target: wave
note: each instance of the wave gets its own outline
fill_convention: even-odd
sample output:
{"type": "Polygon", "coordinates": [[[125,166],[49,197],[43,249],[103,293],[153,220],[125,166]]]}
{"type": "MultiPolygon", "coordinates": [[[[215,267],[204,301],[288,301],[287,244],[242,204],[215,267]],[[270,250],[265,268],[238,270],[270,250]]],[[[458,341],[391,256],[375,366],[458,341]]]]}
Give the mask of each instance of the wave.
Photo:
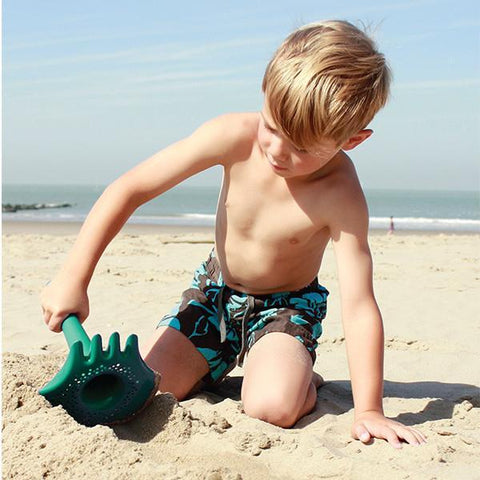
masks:
{"type": "Polygon", "coordinates": [[[29,211],[19,211],[12,213],[2,213],[2,220],[13,221],[24,221],[28,222],[32,221],[45,222],[82,222],[86,219],[86,214],[78,213],[73,213],[69,214],[53,212],[52,213],[40,211],[33,210],[29,211]]]}
{"type": "MultiPolygon", "coordinates": [[[[395,217],[394,220],[395,229],[400,230],[448,231],[457,231],[480,232],[480,220],[472,219],[448,218],[407,217],[395,217]]],[[[375,229],[389,229],[390,225],[390,217],[370,217],[370,228],[375,229]]]]}
{"type": "MultiPolygon", "coordinates": [[[[405,230],[459,232],[473,232],[480,233],[480,220],[474,219],[446,218],[408,217],[394,217],[395,230],[405,230]]],[[[204,226],[213,227],[215,223],[215,214],[186,213],[175,215],[154,215],[134,214],[127,223],[140,224],[179,226],[204,226]]],[[[30,211],[19,211],[14,213],[3,213],[3,220],[20,221],[57,222],[84,222],[86,214],[81,212],[30,211]]],[[[370,229],[388,230],[390,225],[390,217],[370,217],[370,229]]]]}

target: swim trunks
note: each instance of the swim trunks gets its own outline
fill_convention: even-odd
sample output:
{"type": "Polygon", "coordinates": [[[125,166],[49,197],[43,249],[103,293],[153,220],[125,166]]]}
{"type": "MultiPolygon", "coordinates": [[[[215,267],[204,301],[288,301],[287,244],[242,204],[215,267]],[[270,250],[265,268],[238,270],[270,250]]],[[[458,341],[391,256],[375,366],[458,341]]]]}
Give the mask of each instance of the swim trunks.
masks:
{"type": "Polygon", "coordinates": [[[237,363],[241,366],[245,354],[264,335],[273,332],[282,332],[293,336],[305,346],[314,362],[316,357],[315,350],[318,345],[317,340],[322,333],[322,321],[326,314],[326,300],[329,292],[314,279],[310,284],[300,290],[289,292],[280,292],[263,295],[250,295],[233,289],[224,284],[218,261],[212,251],[207,261],[202,263],[195,273],[191,286],[183,292],[181,302],[159,322],[158,326],[169,326],[181,332],[192,342],[208,363],[211,371],[202,379],[208,383],[219,382],[237,363]]]}

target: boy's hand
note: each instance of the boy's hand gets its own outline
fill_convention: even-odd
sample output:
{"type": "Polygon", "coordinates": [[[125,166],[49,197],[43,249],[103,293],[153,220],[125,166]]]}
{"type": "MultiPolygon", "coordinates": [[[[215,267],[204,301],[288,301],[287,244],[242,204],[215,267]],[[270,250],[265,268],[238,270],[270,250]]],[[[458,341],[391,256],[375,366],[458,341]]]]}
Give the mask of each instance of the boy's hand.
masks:
{"type": "Polygon", "coordinates": [[[61,326],[66,317],[71,314],[77,315],[80,322],[83,322],[89,314],[89,302],[86,290],[83,286],[79,285],[70,278],[66,279],[60,274],[42,290],[40,297],[44,320],[50,330],[57,332],[61,332],[61,326]]]}
{"type": "Polygon", "coordinates": [[[402,440],[412,445],[419,445],[426,442],[424,435],[418,431],[393,420],[386,418],[381,412],[375,411],[367,411],[357,416],[352,427],[352,437],[367,444],[373,438],[378,438],[387,440],[394,448],[402,448],[402,440]]]}

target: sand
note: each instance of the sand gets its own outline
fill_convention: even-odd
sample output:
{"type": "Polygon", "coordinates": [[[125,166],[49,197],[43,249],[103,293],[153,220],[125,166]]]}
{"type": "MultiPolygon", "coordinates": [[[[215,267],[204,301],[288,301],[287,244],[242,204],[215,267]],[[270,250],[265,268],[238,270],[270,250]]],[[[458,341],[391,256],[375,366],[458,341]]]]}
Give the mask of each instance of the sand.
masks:
{"type": "MultiPolygon", "coordinates": [[[[449,234],[373,234],[370,241],[374,256],[376,294],[383,313],[386,333],[385,378],[385,411],[388,416],[420,429],[429,439],[426,445],[395,450],[382,440],[365,445],[350,438],[353,409],[341,322],[335,262],[329,246],[319,278],[331,293],[315,369],[328,381],[318,392],[316,409],[291,429],[283,429],[247,417],[242,412],[240,398],[242,370],[238,367],[221,386],[179,403],[169,394],[158,395],[147,409],[131,422],[115,427],[98,426],[91,428],[80,425],[60,407],[53,408],[37,391],[54,376],[64,362],[67,349],[63,335],[51,333],[43,324],[38,296],[43,284],[54,275],[74,239],[76,225],[65,229],[39,224],[20,227],[6,224],[3,231],[3,479],[162,479],[255,480],[278,479],[473,479],[480,478],[480,375],[479,360],[480,236],[449,234]]],[[[139,227],[121,232],[108,249],[99,264],[90,287],[91,314],[84,326],[90,335],[100,333],[105,340],[116,330],[123,341],[133,332],[143,341],[153,330],[158,319],[171,308],[190,281],[192,272],[212,248],[213,235],[209,228],[193,232],[139,227]]]]}

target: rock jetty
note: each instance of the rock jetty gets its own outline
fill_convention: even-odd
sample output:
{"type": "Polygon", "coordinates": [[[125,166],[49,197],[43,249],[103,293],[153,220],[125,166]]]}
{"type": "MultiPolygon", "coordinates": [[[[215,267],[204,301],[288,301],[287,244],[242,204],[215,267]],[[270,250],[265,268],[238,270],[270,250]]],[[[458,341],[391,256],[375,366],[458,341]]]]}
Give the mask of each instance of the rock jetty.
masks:
{"type": "Polygon", "coordinates": [[[2,205],[2,213],[14,213],[18,211],[27,210],[36,210],[54,208],[65,208],[72,207],[72,204],[66,203],[48,203],[26,204],[13,204],[7,203],[2,205]]]}

